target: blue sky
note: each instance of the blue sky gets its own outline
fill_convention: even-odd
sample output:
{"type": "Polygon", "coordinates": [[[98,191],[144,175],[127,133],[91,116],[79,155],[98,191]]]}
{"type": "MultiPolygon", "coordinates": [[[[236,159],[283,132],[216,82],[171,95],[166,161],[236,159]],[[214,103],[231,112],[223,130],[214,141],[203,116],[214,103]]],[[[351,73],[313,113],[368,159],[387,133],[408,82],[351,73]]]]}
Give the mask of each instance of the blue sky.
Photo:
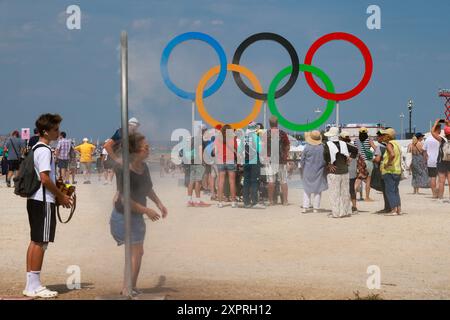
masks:
{"type": "MultiPolygon", "coordinates": [[[[413,124],[419,132],[428,130],[429,121],[443,116],[443,102],[437,95],[438,88],[450,88],[450,29],[448,23],[449,1],[228,1],[163,1],[113,0],[77,1],[49,0],[35,1],[0,0],[0,133],[7,133],[17,128],[32,127],[37,115],[46,112],[58,112],[64,117],[63,129],[77,139],[84,137],[106,139],[120,123],[119,58],[120,31],[125,30],[129,32],[130,95],[130,113],[139,118],[150,140],[169,140],[172,129],[190,127],[191,115],[190,102],[177,97],[165,87],[160,74],[159,64],[162,51],[167,43],[176,35],[189,31],[198,31],[210,34],[220,42],[230,63],[236,47],[251,34],[265,31],[279,33],[295,46],[301,62],[311,44],[323,34],[338,31],[349,32],[363,40],[371,51],[374,63],[374,73],[368,86],[360,95],[341,104],[341,119],[343,123],[366,122],[383,122],[400,130],[400,113],[404,113],[407,127],[407,104],[409,97],[414,100],[413,124]],[[72,4],[80,5],[82,13],[81,30],[67,30],[65,8],[72,4]],[[381,7],[381,30],[369,30],[366,26],[366,9],[371,3],[381,7]]],[[[337,91],[347,91],[360,81],[364,67],[363,60],[357,49],[347,42],[335,41],[322,47],[313,59],[314,65],[325,71],[332,80],[337,91]]],[[[172,53],[169,69],[173,82],[192,92],[202,74],[219,62],[214,51],[204,43],[193,41],[178,46],[172,53]]],[[[275,74],[290,63],[288,54],[276,43],[265,41],[256,43],[246,50],[240,63],[255,72],[266,91],[275,74]]],[[[226,122],[238,121],[248,113],[254,101],[241,93],[230,73],[218,92],[204,101],[212,115],[226,122]]],[[[301,74],[296,84],[287,95],[277,100],[280,110],[290,121],[310,122],[316,115],[313,111],[318,107],[323,110],[326,101],[312,93],[301,74]]]]}

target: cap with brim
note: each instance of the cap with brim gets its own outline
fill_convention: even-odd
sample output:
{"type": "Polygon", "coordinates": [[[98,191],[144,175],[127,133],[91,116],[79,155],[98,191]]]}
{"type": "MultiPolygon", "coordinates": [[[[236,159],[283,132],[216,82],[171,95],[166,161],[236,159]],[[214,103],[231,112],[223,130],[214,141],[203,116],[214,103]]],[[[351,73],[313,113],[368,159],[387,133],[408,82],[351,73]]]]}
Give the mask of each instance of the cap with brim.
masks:
{"type": "Polygon", "coordinates": [[[350,137],[350,133],[347,131],[342,131],[340,135],[341,138],[348,138],[350,137]]]}
{"type": "Polygon", "coordinates": [[[308,144],[313,145],[320,145],[322,142],[322,137],[320,132],[316,130],[313,130],[315,131],[305,133],[305,139],[308,144]]]}
{"type": "Polygon", "coordinates": [[[420,138],[425,136],[425,135],[421,133],[417,133],[416,132],[415,137],[419,139],[420,138]]]}
{"type": "Polygon", "coordinates": [[[130,125],[139,126],[140,124],[138,120],[136,119],[138,118],[133,117],[129,119],[128,124],[130,125]]]}
{"type": "Polygon", "coordinates": [[[365,127],[361,127],[359,130],[360,133],[367,133],[368,131],[369,130],[365,127]]]}

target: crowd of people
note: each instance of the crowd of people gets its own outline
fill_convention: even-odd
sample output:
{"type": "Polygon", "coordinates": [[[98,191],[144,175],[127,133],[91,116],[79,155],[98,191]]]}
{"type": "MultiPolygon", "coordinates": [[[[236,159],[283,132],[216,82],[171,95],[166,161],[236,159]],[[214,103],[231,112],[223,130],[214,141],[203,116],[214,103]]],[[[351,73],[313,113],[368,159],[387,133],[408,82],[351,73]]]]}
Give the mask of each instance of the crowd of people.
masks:
{"type": "MultiPolygon", "coordinates": [[[[407,169],[413,174],[411,181],[414,193],[418,194],[421,188],[431,188],[433,197],[441,203],[450,202],[444,198],[445,183],[450,181],[450,122],[437,119],[428,138],[417,132],[405,153],[411,154],[410,164],[406,164],[405,155],[393,128],[379,129],[375,140],[369,136],[367,128],[360,128],[358,137],[352,140],[349,133],[333,126],[323,134],[317,130],[305,133],[306,145],[298,160],[303,186],[301,206],[301,213],[320,212],[323,192],[328,190],[330,209],[329,218],[343,218],[358,214],[357,193],[365,183],[365,201],[374,201],[370,196],[371,188],[383,193],[384,207],[375,213],[397,216],[403,213],[399,189],[399,185],[407,169]],[[441,126],[445,122],[443,133],[441,126]]],[[[28,197],[27,204],[31,239],[27,253],[27,274],[24,295],[31,297],[52,298],[59,294],[41,285],[40,276],[45,251],[49,242],[54,242],[56,226],[55,209],[58,205],[68,208],[72,207],[72,199],[56,187],[57,176],[66,183],[76,184],[74,176],[79,164],[84,176],[84,184],[90,184],[94,155],[98,154],[97,168],[103,168],[106,183],[111,183],[116,174],[117,191],[113,199],[114,206],[110,218],[110,233],[119,246],[125,243],[125,210],[123,190],[124,167],[121,156],[123,130],[119,128],[104,144],[101,150],[84,138],[82,144],[75,146],[65,132],[60,132],[61,116],[53,114],[43,114],[36,121],[35,135],[27,141],[20,139],[18,131],[14,131],[1,147],[2,171],[6,178],[7,187],[11,187],[24,158],[31,154],[34,168],[39,175],[40,188],[28,197]]],[[[278,119],[273,115],[269,120],[270,129],[265,130],[262,124],[251,122],[242,137],[229,125],[215,127],[219,133],[197,145],[191,140],[189,151],[182,155],[188,207],[210,207],[213,201],[217,201],[217,208],[223,208],[229,201],[232,208],[246,208],[263,209],[278,204],[278,197],[282,206],[288,206],[288,168],[290,144],[289,135],[278,127],[278,119]],[[210,201],[202,199],[202,192],[210,197],[210,201]],[[200,156],[201,161],[195,161],[200,156]]],[[[132,288],[129,292],[126,278],[121,293],[128,296],[139,294],[137,284],[143,253],[143,247],[146,231],[144,215],[154,222],[167,216],[168,211],[155,192],[147,162],[150,155],[150,146],[144,135],[139,132],[139,121],[133,117],[128,124],[128,145],[130,157],[131,251],[132,262],[131,266],[132,288]],[[147,205],[147,197],[157,206],[156,210],[147,205]]],[[[161,177],[169,170],[175,170],[173,160],[160,156],[161,177]]]]}
{"type": "MultiPolygon", "coordinates": [[[[353,214],[358,214],[357,195],[365,186],[365,202],[375,201],[369,196],[372,189],[383,193],[384,207],[374,213],[396,216],[403,214],[399,189],[400,181],[406,178],[408,171],[412,177],[411,181],[415,195],[420,188],[431,188],[434,199],[440,202],[449,202],[444,197],[445,182],[450,179],[448,147],[450,135],[450,124],[447,120],[441,137],[441,124],[446,121],[437,120],[427,140],[422,133],[415,134],[406,152],[396,138],[396,131],[392,128],[378,130],[376,137],[369,137],[367,128],[361,127],[357,138],[351,139],[349,132],[344,131],[340,132],[339,128],[333,127],[323,134],[318,131],[306,132],[305,137],[306,144],[298,162],[303,185],[302,213],[319,212],[322,194],[327,189],[330,197],[331,212],[329,216],[335,218],[349,217],[353,214]]],[[[285,131],[278,129],[277,117],[270,117],[270,131],[265,131],[262,124],[250,123],[245,132],[245,138],[238,138],[229,124],[215,129],[220,129],[222,137],[219,142],[213,138],[192,149],[190,157],[184,167],[188,207],[209,207],[213,203],[202,200],[201,193],[211,196],[210,201],[216,201],[219,208],[224,207],[224,202],[230,202],[231,208],[239,208],[238,199],[243,201],[242,207],[264,209],[277,203],[277,196],[281,198],[281,205],[288,205],[287,165],[290,142],[285,131]],[[271,139],[261,139],[264,132],[268,134],[277,130],[279,137],[279,162],[275,164],[270,161],[262,162],[260,158],[261,149],[266,147],[270,154],[271,139]],[[214,156],[214,163],[194,163],[195,153],[203,154],[205,150],[214,156]],[[237,160],[239,153],[245,154],[245,162],[239,165],[237,160]],[[271,168],[275,165],[279,168],[276,172],[271,168]],[[231,134],[232,139],[225,139],[231,134]],[[248,152],[252,148],[256,152],[248,152]]]]}

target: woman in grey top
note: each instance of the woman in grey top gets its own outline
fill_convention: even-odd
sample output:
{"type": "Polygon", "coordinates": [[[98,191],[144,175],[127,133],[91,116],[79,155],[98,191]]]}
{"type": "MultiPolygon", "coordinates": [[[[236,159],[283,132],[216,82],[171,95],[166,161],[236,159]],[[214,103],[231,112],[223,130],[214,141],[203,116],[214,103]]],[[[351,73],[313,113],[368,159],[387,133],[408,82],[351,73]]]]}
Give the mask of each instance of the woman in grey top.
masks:
{"type": "Polygon", "coordinates": [[[314,131],[305,133],[305,139],[307,143],[302,153],[300,162],[302,179],[304,188],[302,213],[306,213],[311,206],[312,201],[314,212],[317,212],[320,207],[321,193],[328,189],[326,174],[326,163],[323,156],[324,151],[324,147],[322,144],[322,137],[319,131],[314,131]]]}

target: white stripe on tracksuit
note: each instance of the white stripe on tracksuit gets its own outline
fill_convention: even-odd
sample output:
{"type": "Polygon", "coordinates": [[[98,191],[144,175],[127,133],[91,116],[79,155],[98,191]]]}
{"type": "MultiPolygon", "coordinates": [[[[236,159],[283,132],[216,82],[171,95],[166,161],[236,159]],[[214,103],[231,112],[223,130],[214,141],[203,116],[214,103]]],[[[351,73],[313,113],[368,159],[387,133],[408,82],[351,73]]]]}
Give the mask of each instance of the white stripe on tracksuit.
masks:
{"type": "Polygon", "coordinates": [[[43,238],[43,242],[49,242],[50,234],[50,230],[51,214],[51,210],[50,203],[46,202],[45,205],[45,214],[44,227],[43,238]]]}

